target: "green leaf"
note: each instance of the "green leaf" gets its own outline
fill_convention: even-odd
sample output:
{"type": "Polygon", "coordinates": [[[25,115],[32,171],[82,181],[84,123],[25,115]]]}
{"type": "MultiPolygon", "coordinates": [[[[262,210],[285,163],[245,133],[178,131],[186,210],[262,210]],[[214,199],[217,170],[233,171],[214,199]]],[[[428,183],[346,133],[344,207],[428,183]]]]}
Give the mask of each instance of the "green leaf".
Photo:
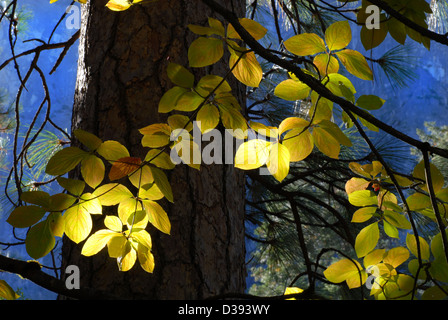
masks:
{"type": "Polygon", "coordinates": [[[154,182],[167,199],[168,201],[172,202],[174,201],[171,186],[166,175],[163,171],[159,169],[154,167],[150,167],[150,169],[154,179],[154,182]]]}
{"type": "Polygon", "coordinates": [[[361,95],[357,100],[356,105],[366,110],[376,110],[381,108],[385,102],[386,101],[374,95],[361,95]]]}
{"type": "Polygon", "coordinates": [[[81,173],[83,178],[88,185],[94,189],[103,181],[105,173],[105,165],[101,159],[94,155],[89,155],[82,160],[81,165],[81,173]]]}
{"type": "Polygon", "coordinates": [[[351,42],[352,36],[351,29],[348,21],[340,21],[334,23],[327,28],[325,34],[325,38],[327,46],[330,51],[343,49],[351,42]]]}
{"type": "Polygon", "coordinates": [[[61,211],[65,210],[74,204],[76,200],[76,198],[68,194],[64,193],[60,193],[58,194],[53,195],[50,197],[49,208],[48,206],[49,211],[61,211]]]}
{"type": "Polygon", "coordinates": [[[279,83],[274,90],[274,94],[278,97],[285,100],[290,101],[302,100],[308,97],[310,92],[310,88],[305,84],[299,81],[291,79],[287,79],[279,83]]]}
{"type": "Polygon", "coordinates": [[[81,180],[70,179],[68,178],[62,177],[58,177],[57,180],[60,186],[75,196],[77,196],[81,195],[85,188],[85,182],[81,180]]]}
{"type": "MultiPolygon", "coordinates": [[[[385,39],[388,33],[388,29],[387,24],[383,23],[382,22],[380,29],[368,29],[367,27],[363,26],[361,29],[360,38],[361,36],[361,41],[365,49],[366,50],[368,50],[378,47],[385,39]]],[[[381,18],[382,21],[387,19],[382,13],[381,18]]]]}
{"type": "Polygon", "coordinates": [[[383,222],[384,230],[387,235],[392,238],[399,238],[399,233],[397,228],[391,224],[386,220],[383,220],[383,222]]]}
{"type": "Polygon", "coordinates": [[[170,234],[171,228],[171,224],[169,220],[168,216],[164,209],[156,202],[148,200],[143,200],[143,205],[148,217],[149,222],[155,227],[163,233],[170,234]]]}
{"type": "Polygon", "coordinates": [[[25,240],[26,250],[29,255],[34,259],[38,259],[48,254],[54,248],[55,244],[55,239],[53,235],[50,230],[48,222],[44,220],[33,226],[28,232],[25,240]]]}
{"type": "Polygon", "coordinates": [[[369,190],[358,190],[360,191],[355,191],[351,193],[348,195],[349,201],[352,205],[360,207],[367,206],[377,206],[378,204],[378,199],[375,193],[369,190]]]}
{"type": "Polygon", "coordinates": [[[336,53],[341,62],[347,70],[347,71],[361,79],[366,80],[373,80],[373,75],[372,71],[365,58],[362,54],[354,50],[347,49],[336,53]]]}
{"type": "Polygon", "coordinates": [[[296,35],[290,38],[284,42],[286,49],[292,53],[299,56],[304,56],[313,55],[317,53],[325,52],[326,50],[324,40],[317,35],[313,33],[304,33],[302,34],[296,35]]]}
{"type": "MultiPolygon", "coordinates": [[[[436,259],[446,259],[444,249],[442,236],[441,232],[440,232],[436,234],[431,241],[431,251],[433,255],[436,259]]],[[[448,230],[445,230],[446,235],[448,238],[448,230]]]]}
{"type": "Polygon", "coordinates": [[[190,46],[188,50],[188,55],[189,63],[191,67],[203,67],[214,64],[222,58],[224,52],[223,48],[223,44],[221,39],[200,37],[193,41],[190,46]]]}
{"type": "Polygon", "coordinates": [[[396,227],[403,229],[411,229],[411,223],[407,220],[405,216],[397,212],[392,211],[388,210],[384,210],[384,218],[391,224],[396,227]]]}
{"type": "Polygon", "coordinates": [[[32,205],[27,206],[20,206],[14,209],[11,213],[7,220],[8,223],[14,227],[19,228],[25,228],[29,227],[33,225],[43,218],[46,212],[46,210],[38,206],[32,205]]]}
{"type": "Polygon", "coordinates": [[[73,169],[85,158],[90,154],[76,147],[68,147],[59,151],[54,155],[50,159],[46,167],[46,173],[50,175],[56,176],[65,174],[73,169]]]}
{"type": "Polygon", "coordinates": [[[102,140],[95,135],[88,132],[80,129],[77,129],[73,132],[75,136],[84,146],[86,146],[89,150],[94,151],[102,144],[102,140]]]}
{"type": "MultiPolygon", "coordinates": [[[[369,253],[374,249],[378,242],[379,238],[379,233],[378,222],[375,222],[362,229],[355,239],[355,250],[359,258],[363,257],[369,253]]],[[[358,191],[361,192],[363,191],[358,191]]]]}
{"type": "Polygon", "coordinates": [[[393,39],[394,39],[399,43],[403,45],[404,45],[406,40],[407,36],[405,25],[396,19],[392,17],[391,16],[387,22],[387,24],[388,30],[393,39]]]}
{"type": "Polygon", "coordinates": [[[169,63],[167,69],[167,74],[170,80],[175,84],[181,87],[188,88],[192,88],[194,85],[194,75],[188,70],[184,67],[178,64],[174,63],[169,63]]]}
{"type": "Polygon", "coordinates": [[[48,208],[50,204],[50,196],[47,192],[41,191],[26,191],[21,194],[20,199],[25,202],[36,205],[46,208],[48,208]]]}

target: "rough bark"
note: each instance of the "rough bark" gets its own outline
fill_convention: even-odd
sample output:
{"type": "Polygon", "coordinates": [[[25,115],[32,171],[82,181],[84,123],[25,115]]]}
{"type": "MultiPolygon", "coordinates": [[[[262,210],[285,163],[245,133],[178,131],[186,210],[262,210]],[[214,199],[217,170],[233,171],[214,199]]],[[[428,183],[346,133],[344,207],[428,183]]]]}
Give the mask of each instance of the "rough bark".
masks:
{"type": "MultiPolygon", "coordinates": [[[[207,24],[207,17],[214,14],[199,1],[164,0],[136,6],[125,12],[115,13],[104,7],[106,0],[95,0],[83,5],[77,83],[73,113],[72,129],[81,128],[96,134],[104,140],[114,139],[126,145],[132,156],[145,156],[138,129],[150,124],[166,120],[157,110],[157,104],[163,93],[172,86],[165,72],[167,63],[171,61],[187,66],[187,47],[195,37],[187,28],[188,24],[207,24]]],[[[138,264],[129,272],[118,272],[116,260],[108,257],[106,251],[89,258],[80,255],[80,246],[76,246],[65,238],[62,251],[63,267],[73,264],[81,268],[81,286],[91,286],[103,291],[108,291],[121,298],[138,299],[200,299],[228,292],[243,292],[245,285],[244,250],[244,174],[229,165],[204,165],[199,172],[183,164],[169,173],[174,195],[174,204],[163,203],[172,224],[171,236],[165,235],[149,227],[153,242],[156,265],[153,275],[144,272],[138,264]]],[[[207,69],[213,74],[224,75],[228,67],[224,62],[207,69]]],[[[233,8],[240,17],[244,14],[244,1],[234,1],[233,8]]],[[[231,81],[243,105],[244,89],[231,81]]],[[[205,73],[195,70],[197,79],[205,73]]],[[[225,0],[222,4],[229,4],[232,0],[225,0]]]]}

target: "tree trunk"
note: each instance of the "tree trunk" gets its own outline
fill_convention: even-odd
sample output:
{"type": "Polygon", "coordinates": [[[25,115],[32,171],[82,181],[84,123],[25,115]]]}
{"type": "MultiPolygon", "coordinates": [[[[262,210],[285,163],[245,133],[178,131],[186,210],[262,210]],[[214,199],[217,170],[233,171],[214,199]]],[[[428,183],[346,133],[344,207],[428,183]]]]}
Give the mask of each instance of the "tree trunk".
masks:
{"type": "MultiPolygon", "coordinates": [[[[172,86],[165,72],[169,60],[188,67],[187,52],[189,44],[197,37],[186,28],[188,24],[207,25],[207,16],[214,16],[209,9],[199,1],[177,0],[161,0],[142,5],[136,5],[124,12],[112,12],[105,7],[106,0],[92,0],[83,5],[77,83],[71,129],[81,128],[97,135],[105,141],[110,139],[119,141],[127,147],[132,156],[144,157],[146,153],[141,146],[141,135],[137,130],[152,123],[165,122],[166,118],[157,112],[158,102],[163,94],[172,86]]],[[[68,239],[64,239],[62,251],[63,271],[67,265],[77,265],[80,269],[82,287],[92,287],[112,293],[120,298],[129,299],[201,299],[228,292],[242,292],[245,288],[244,203],[244,174],[230,165],[202,165],[200,172],[182,164],[169,173],[174,195],[174,204],[163,203],[172,224],[171,235],[166,235],[150,227],[156,266],[153,274],[145,273],[138,264],[128,272],[119,272],[116,260],[108,257],[106,250],[95,256],[89,258],[79,255],[82,244],[77,246],[68,239]]],[[[220,62],[206,71],[223,76],[228,68],[227,64],[220,62]]],[[[243,107],[244,104],[244,88],[230,81],[243,107]]],[[[240,17],[244,15],[245,1],[234,1],[234,9],[240,17]]],[[[222,4],[230,4],[233,0],[225,0],[222,4]]],[[[195,69],[197,79],[202,75],[195,69]]]]}

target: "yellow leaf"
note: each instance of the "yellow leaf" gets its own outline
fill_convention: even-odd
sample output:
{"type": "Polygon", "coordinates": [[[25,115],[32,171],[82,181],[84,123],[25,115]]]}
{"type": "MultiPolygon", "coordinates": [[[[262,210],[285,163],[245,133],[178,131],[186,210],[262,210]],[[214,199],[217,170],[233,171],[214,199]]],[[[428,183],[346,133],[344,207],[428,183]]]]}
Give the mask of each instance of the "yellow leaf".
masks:
{"type": "MultiPolygon", "coordinates": [[[[419,252],[418,248],[420,248],[420,252],[422,260],[428,260],[430,256],[430,251],[429,246],[426,240],[423,238],[419,236],[419,246],[417,246],[417,243],[415,235],[411,234],[408,233],[406,239],[406,244],[411,253],[416,257],[418,257],[418,252],[419,252]]],[[[403,249],[407,251],[404,247],[403,249]]]]}
{"type": "MultiPolygon", "coordinates": [[[[241,18],[240,17],[239,22],[244,28],[255,40],[259,40],[264,37],[268,30],[259,23],[253,20],[246,18],[241,18]]],[[[227,37],[230,38],[237,39],[241,40],[241,38],[237,32],[235,30],[232,24],[229,24],[227,28],[227,37]]]]}
{"type": "Polygon", "coordinates": [[[77,205],[66,210],[64,215],[65,227],[65,233],[69,239],[76,243],[78,243],[86,239],[90,232],[92,228],[92,219],[89,213],[81,206],[77,205]]]}
{"type": "Polygon", "coordinates": [[[301,118],[295,117],[290,117],[285,119],[280,123],[278,131],[279,131],[279,135],[281,135],[285,132],[292,129],[302,129],[310,125],[309,121],[306,120],[301,118]]]}
{"type": "Polygon", "coordinates": [[[98,198],[102,205],[106,206],[110,206],[115,205],[127,198],[133,197],[132,193],[124,185],[117,183],[106,184],[101,186],[94,191],[93,195],[98,198]]]}
{"type": "Polygon", "coordinates": [[[91,256],[96,254],[103,249],[110,240],[115,237],[125,237],[120,233],[109,230],[104,229],[96,232],[88,238],[84,244],[82,249],[81,254],[85,256],[91,256]]]}
{"type": "Polygon", "coordinates": [[[221,39],[200,37],[190,44],[188,51],[188,55],[189,63],[191,67],[203,67],[214,64],[222,58],[224,52],[223,48],[223,44],[221,39]]]}
{"type": "MultiPolygon", "coordinates": [[[[389,250],[383,259],[383,262],[388,264],[392,266],[394,268],[396,268],[406,261],[407,261],[410,255],[408,249],[407,249],[403,247],[396,247],[389,250]]],[[[427,250],[428,254],[428,259],[429,257],[429,245],[427,250]]]]}
{"type": "MultiPolygon", "coordinates": [[[[284,295],[297,294],[299,294],[303,292],[303,289],[296,287],[287,287],[285,290],[284,295]]],[[[296,298],[288,298],[290,299],[285,299],[288,300],[296,300],[296,298]]]]}
{"type": "Polygon", "coordinates": [[[353,260],[346,259],[342,259],[334,263],[327,268],[324,272],[324,276],[331,282],[336,283],[340,283],[346,281],[350,282],[351,288],[358,287],[365,282],[365,273],[361,265],[357,261],[353,260]],[[353,280],[357,277],[357,283],[353,280]]]}
{"type": "Polygon", "coordinates": [[[369,253],[374,249],[378,242],[379,238],[379,233],[378,222],[374,222],[361,230],[357,236],[355,240],[355,250],[359,258],[363,257],[369,253]]]}
{"type": "Polygon", "coordinates": [[[314,127],[312,134],[316,147],[324,154],[329,157],[335,159],[339,159],[340,148],[340,143],[336,140],[334,136],[324,129],[320,127],[314,127]]]}
{"type": "Polygon", "coordinates": [[[102,143],[98,149],[96,151],[105,159],[110,162],[112,162],[120,158],[127,157],[129,157],[129,153],[126,147],[117,141],[111,140],[102,143]]]}
{"type": "MultiPolygon", "coordinates": [[[[5,280],[0,280],[0,297],[7,300],[14,300],[19,298],[20,296],[15,293],[14,291],[5,280]]],[[[57,0],[53,0],[53,2],[55,1],[57,0]]]]}
{"type": "Polygon", "coordinates": [[[270,145],[269,151],[269,156],[266,163],[267,167],[269,171],[277,180],[281,182],[289,173],[290,161],[290,154],[288,148],[280,143],[277,142],[270,145]]]}
{"type": "Polygon", "coordinates": [[[365,190],[369,186],[370,182],[362,178],[353,177],[348,181],[346,182],[345,187],[346,193],[349,194],[355,191],[361,190],[365,190]]]}
{"type": "Polygon", "coordinates": [[[327,28],[325,33],[325,37],[326,43],[330,51],[343,49],[351,42],[352,36],[351,29],[348,21],[340,21],[334,23],[327,28]]]}
{"type": "Polygon", "coordinates": [[[269,153],[269,143],[264,140],[256,139],[252,139],[240,145],[235,155],[235,167],[239,168],[243,170],[249,170],[256,169],[264,165],[268,159],[269,153]]]}
{"type": "Polygon", "coordinates": [[[149,166],[148,165],[144,165],[143,167],[132,173],[128,177],[131,183],[137,188],[141,187],[147,184],[150,184],[154,182],[154,179],[151,171],[149,166]]]}
{"type": "Polygon", "coordinates": [[[250,124],[250,128],[257,132],[257,133],[266,137],[277,138],[278,136],[278,129],[274,127],[265,125],[265,124],[253,121],[251,121],[250,124]]]}
{"type": "Polygon", "coordinates": [[[139,169],[142,162],[140,158],[132,157],[124,157],[126,158],[121,158],[114,162],[111,169],[110,170],[109,175],[109,179],[112,181],[117,180],[130,174],[134,172],[139,169]]]}
{"type": "Polygon", "coordinates": [[[282,144],[287,147],[290,153],[290,161],[293,162],[301,161],[305,159],[310,155],[313,150],[314,146],[314,142],[311,133],[307,130],[303,131],[303,129],[293,129],[287,132],[282,141],[282,144]]]}
{"type": "Polygon", "coordinates": [[[81,173],[84,180],[89,186],[95,189],[99,184],[103,181],[105,173],[105,165],[101,159],[94,155],[90,155],[83,159],[81,163],[81,173]]]}
{"type": "Polygon", "coordinates": [[[297,80],[288,79],[279,83],[274,90],[274,94],[278,97],[285,100],[290,101],[302,100],[307,98],[310,92],[310,88],[305,84],[297,80]]]}
{"type": "Polygon", "coordinates": [[[258,87],[262,79],[263,75],[263,71],[253,51],[242,54],[242,58],[238,58],[241,56],[232,52],[229,59],[229,67],[233,68],[232,73],[239,81],[246,85],[250,87],[258,87]]]}
{"type": "Polygon", "coordinates": [[[299,56],[304,56],[313,55],[317,53],[323,52],[327,51],[326,50],[325,44],[322,38],[317,35],[313,33],[305,33],[297,35],[290,38],[284,42],[286,49],[292,53],[299,56]]]}
{"type": "Polygon", "coordinates": [[[142,268],[147,272],[152,273],[154,269],[155,265],[153,254],[151,252],[148,248],[144,246],[139,243],[138,247],[138,251],[137,253],[139,262],[142,268]]]}
{"type": "Polygon", "coordinates": [[[339,63],[337,59],[332,55],[324,53],[325,54],[320,54],[316,56],[315,57],[313,61],[314,65],[318,68],[319,72],[322,77],[326,76],[327,74],[336,73],[339,71],[339,63]]]}
{"type": "Polygon", "coordinates": [[[347,71],[361,79],[366,80],[373,80],[373,75],[372,71],[365,58],[362,54],[354,50],[347,49],[336,53],[341,62],[347,70],[347,71]]]}
{"type": "Polygon", "coordinates": [[[128,0],[110,0],[106,5],[110,10],[115,11],[123,11],[128,9],[132,4],[133,3],[128,0]]]}
{"type": "Polygon", "coordinates": [[[351,222],[356,223],[362,223],[368,221],[373,215],[376,211],[377,208],[375,207],[365,207],[357,210],[353,215],[351,222]]]}
{"type": "Polygon", "coordinates": [[[171,186],[166,175],[163,171],[159,169],[154,167],[150,167],[151,172],[154,178],[154,182],[167,199],[168,201],[173,202],[173,195],[171,186]]]}
{"type": "Polygon", "coordinates": [[[143,200],[143,204],[148,217],[150,223],[159,230],[167,234],[170,234],[171,226],[168,216],[164,209],[156,202],[148,200],[143,200]]]}
{"type": "Polygon", "coordinates": [[[136,251],[132,246],[130,240],[129,240],[125,243],[122,254],[121,256],[117,258],[117,261],[119,266],[119,270],[123,272],[129,271],[134,265],[137,259],[137,255],[136,251]]]}
{"type": "Polygon", "coordinates": [[[116,216],[109,215],[105,217],[104,222],[105,226],[109,229],[116,232],[121,232],[123,227],[123,225],[120,219],[116,216]]]}

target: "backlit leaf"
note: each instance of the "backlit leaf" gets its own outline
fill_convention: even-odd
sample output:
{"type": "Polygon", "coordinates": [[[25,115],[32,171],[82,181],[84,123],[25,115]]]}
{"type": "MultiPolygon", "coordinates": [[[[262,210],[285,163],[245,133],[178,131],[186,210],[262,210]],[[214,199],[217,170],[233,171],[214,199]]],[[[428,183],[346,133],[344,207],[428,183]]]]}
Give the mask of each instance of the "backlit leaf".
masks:
{"type": "Polygon", "coordinates": [[[349,201],[352,205],[360,207],[363,206],[371,206],[375,205],[375,207],[378,203],[378,200],[376,194],[369,190],[359,190],[351,193],[348,196],[349,201]]]}
{"type": "MultiPolygon", "coordinates": [[[[353,260],[346,259],[342,259],[332,264],[324,271],[324,275],[327,280],[334,283],[340,283],[357,276],[358,277],[357,286],[359,287],[365,281],[365,277],[363,277],[363,269],[361,265],[357,261],[353,260]]],[[[351,287],[355,287],[354,282],[351,287]]]]}
{"type": "Polygon", "coordinates": [[[268,159],[269,155],[269,143],[264,140],[256,139],[252,139],[240,145],[235,155],[235,167],[239,168],[243,170],[249,170],[256,169],[264,165],[268,159]]]}
{"type": "Polygon", "coordinates": [[[89,213],[81,206],[75,206],[66,210],[64,215],[65,227],[65,233],[69,239],[76,243],[78,243],[86,239],[90,233],[92,226],[92,219],[89,213]]]}
{"type": "Polygon", "coordinates": [[[321,152],[327,156],[334,159],[338,159],[340,151],[340,146],[339,142],[335,138],[335,137],[326,130],[320,127],[314,127],[312,134],[315,145],[319,150],[321,152]]]}
{"type": "Polygon", "coordinates": [[[418,248],[420,248],[421,258],[424,260],[428,260],[430,256],[430,248],[426,240],[423,238],[419,236],[419,246],[417,246],[417,243],[415,235],[408,233],[406,239],[406,245],[411,253],[415,256],[418,257],[418,248]]]}
{"type": "Polygon", "coordinates": [[[357,210],[353,215],[351,222],[356,223],[362,223],[367,221],[372,218],[375,213],[377,209],[376,207],[365,207],[357,210]]]}
{"type": "Polygon", "coordinates": [[[102,205],[106,206],[110,206],[115,205],[119,203],[125,199],[133,196],[131,192],[123,185],[118,183],[110,183],[101,186],[96,189],[93,193],[94,196],[98,198],[102,205]]]}
{"type": "MultiPolygon", "coordinates": [[[[378,223],[374,222],[361,230],[357,236],[355,240],[355,250],[359,258],[363,257],[373,250],[377,244],[379,239],[379,232],[378,223]]],[[[363,191],[358,191],[361,192],[363,191]]]]}
{"type": "Polygon", "coordinates": [[[129,156],[129,153],[126,147],[117,141],[112,140],[108,140],[108,141],[103,142],[101,146],[96,150],[102,157],[108,161],[112,162],[115,161],[120,158],[127,157],[129,156]]]}
{"type": "Polygon", "coordinates": [[[171,228],[171,224],[169,220],[168,216],[164,209],[156,202],[148,200],[143,200],[143,204],[148,217],[150,223],[159,230],[167,234],[170,234],[171,228]]]}
{"type": "MultiPolygon", "coordinates": [[[[264,37],[268,30],[259,23],[253,20],[246,18],[241,18],[240,17],[239,22],[242,26],[255,40],[259,40],[264,37]]],[[[241,39],[241,38],[232,25],[233,24],[229,24],[227,28],[227,36],[228,38],[237,39],[241,39]]]]}
{"type": "Polygon", "coordinates": [[[77,196],[81,195],[84,190],[85,186],[85,182],[81,180],[71,179],[63,177],[58,177],[57,180],[60,186],[75,196],[77,196]]]}
{"type": "Polygon", "coordinates": [[[240,56],[232,52],[229,59],[229,67],[233,68],[232,73],[238,80],[247,86],[252,87],[258,87],[262,79],[263,75],[263,71],[253,51],[243,53],[241,59],[240,56]]]}
{"type": "Polygon", "coordinates": [[[154,269],[155,265],[154,257],[150,250],[139,242],[137,254],[138,258],[138,260],[142,268],[147,272],[152,273],[154,269]]]}
{"type": "Polygon", "coordinates": [[[168,201],[173,202],[174,200],[171,186],[166,175],[163,171],[159,169],[154,167],[150,167],[150,169],[154,179],[154,182],[167,199],[168,201]]]}
{"type": "Polygon", "coordinates": [[[302,100],[308,97],[310,92],[310,88],[305,84],[299,81],[291,79],[287,79],[279,83],[274,90],[274,94],[278,97],[285,100],[290,101],[302,100]]]}
{"type": "Polygon", "coordinates": [[[204,67],[215,63],[221,59],[224,53],[222,39],[200,37],[193,41],[190,46],[188,50],[188,55],[189,63],[191,67],[204,67]]]}
{"type": "Polygon", "coordinates": [[[90,187],[95,188],[103,181],[105,173],[105,165],[101,159],[94,155],[90,155],[82,160],[81,165],[81,173],[84,180],[90,187]]]}
{"type": "Polygon", "coordinates": [[[332,24],[326,29],[325,36],[325,40],[329,50],[331,51],[335,50],[339,50],[344,48],[351,42],[352,36],[351,29],[348,21],[340,21],[332,24]]]}
{"type": "Polygon", "coordinates": [[[125,237],[119,233],[109,230],[104,229],[96,232],[90,236],[84,244],[82,249],[81,254],[85,256],[91,256],[96,254],[103,249],[110,240],[115,237],[125,237]]]}
{"type": "Polygon", "coordinates": [[[282,141],[282,144],[288,148],[290,155],[290,161],[293,162],[301,161],[305,159],[310,155],[313,150],[314,146],[314,142],[311,133],[307,130],[303,131],[303,129],[293,129],[287,132],[282,141]]]}
{"type": "MultiPolygon", "coordinates": [[[[431,175],[432,183],[433,188],[435,193],[436,193],[442,189],[444,185],[444,178],[440,171],[434,164],[430,163],[430,167],[429,171],[431,175]]],[[[426,182],[426,180],[425,165],[423,159],[420,163],[418,163],[414,169],[413,174],[414,177],[422,180],[426,182]]],[[[428,192],[428,187],[426,183],[425,183],[421,186],[420,186],[423,190],[428,192]]]]}
{"type": "Polygon", "coordinates": [[[9,285],[5,280],[0,280],[0,298],[8,300],[14,300],[19,298],[20,296],[17,294],[15,292],[9,285]]]}
{"type": "Polygon", "coordinates": [[[210,103],[208,103],[201,107],[201,108],[197,114],[197,116],[196,121],[200,122],[200,129],[203,134],[204,134],[211,130],[215,129],[219,122],[220,116],[219,111],[217,107],[210,103]]]}
{"type": "Polygon", "coordinates": [[[277,142],[270,145],[270,149],[269,156],[266,162],[267,167],[270,173],[280,182],[288,175],[289,170],[290,158],[290,154],[288,148],[282,144],[277,142]]]}
{"type": "Polygon", "coordinates": [[[341,62],[347,70],[347,71],[361,79],[366,80],[373,80],[373,75],[372,71],[365,58],[362,54],[354,50],[346,49],[336,53],[341,62]]]}
{"type": "Polygon", "coordinates": [[[331,73],[337,73],[339,70],[339,63],[337,59],[332,55],[324,53],[325,54],[322,54],[316,55],[313,61],[314,64],[318,69],[321,76],[324,76],[331,73]]]}
{"type": "Polygon", "coordinates": [[[296,55],[300,56],[304,56],[313,55],[317,53],[325,52],[326,50],[325,44],[322,38],[317,35],[313,33],[305,33],[296,35],[286,40],[284,44],[287,50],[296,55]]]}
{"type": "Polygon", "coordinates": [[[80,129],[76,129],[73,133],[78,140],[85,146],[90,150],[93,151],[97,149],[102,143],[102,140],[100,139],[95,135],[86,131],[80,129]]]}
{"type": "Polygon", "coordinates": [[[76,167],[82,160],[88,156],[88,153],[76,147],[68,147],[59,151],[54,155],[50,159],[46,167],[46,173],[50,175],[56,176],[64,174],[70,171],[76,167]]]}
{"type": "Polygon", "coordinates": [[[164,93],[158,104],[158,112],[161,113],[167,113],[172,111],[176,109],[176,106],[179,100],[185,93],[189,92],[189,89],[183,87],[177,86],[175,86],[164,93]]]}

